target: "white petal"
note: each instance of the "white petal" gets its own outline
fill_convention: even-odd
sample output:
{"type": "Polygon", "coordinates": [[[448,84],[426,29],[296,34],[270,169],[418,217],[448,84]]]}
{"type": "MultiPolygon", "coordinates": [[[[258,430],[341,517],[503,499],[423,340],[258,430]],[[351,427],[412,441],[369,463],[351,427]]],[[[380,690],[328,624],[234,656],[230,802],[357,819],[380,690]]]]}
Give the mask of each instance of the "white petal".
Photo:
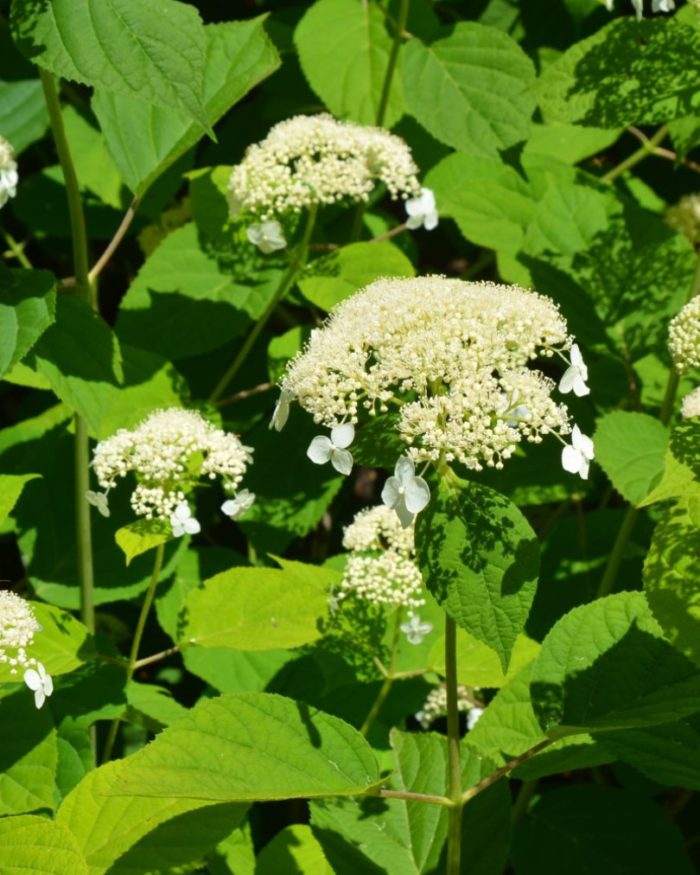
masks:
{"type": "Polygon", "coordinates": [[[381,495],[382,501],[385,505],[391,508],[395,508],[401,497],[400,488],[400,483],[397,477],[393,476],[388,478],[383,487],[381,495]]]}
{"type": "Polygon", "coordinates": [[[181,522],[188,520],[191,516],[191,509],[187,504],[183,503],[177,506],[174,511],[173,518],[181,522]]]}
{"type": "Polygon", "coordinates": [[[34,691],[34,699],[36,708],[39,709],[43,706],[46,696],[42,687],[34,691]]]}
{"type": "Polygon", "coordinates": [[[185,528],[183,523],[172,516],[170,519],[173,535],[175,537],[182,537],[185,533],[185,528]]]}
{"type": "Polygon", "coordinates": [[[401,495],[398,502],[394,507],[394,509],[404,529],[409,528],[413,522],[414,518],[414,514],[409,511],[406,505],[405,496],[401,495]]]}
{"type": "Polygon", "coordinates": [[[199,533],[201,530],[201,526],[198,520],[194,518],[190,518],[184,522],[184,529],[186,533],[191,535],[199,533]]]}
{"type": "Polygon", "coordinates": [[[48,697],[53,693],[54,687],[52,678],[50,675],[46,675],[43,682],[42,687],[44,694],[48,697]]]}
{"type": "Polygon", "coordinates": [[[326,436],[318,436],[313,438],[307,450],[307,457],[316,464],[324,464],[329,461],[334,448],[330,439],[326,436]]]}
{"type": "Polygon", "coordinates": [[[473,729],[476,724],[483,714],[484,713],[484,709],[477,707],[472,707],[469,711],[467,715],[467,727],[469,730],[473,729]]]}
{"type": "Polygon", "coordinates": [[[424,228],[429,231],[433,230],[438,226],[439,220],[439,215],[437,211],[432,211],[426,215],[424,222],[424,228]]]}
{"type": "Polygon", "coordinates": [[[559,390],[563,395],[571,391],[572,391],[574,384],[579,375],[578,369],[572,365],[566,370],[561,379],[558,386],[559,390]]]}
{"type": "Polygon", "coordinates": [[[430,500],[430,490],[428,485],[424,479],[419,477],[414,477],[406,484],[405,498],[406,508],[413,514],[417,514],[426,507],[430,500]]]}
{"type": "Polygon", "coordinates": [[[410,230],[415,230],[421,227],[423,223],[423,217],[421,214],[409,217],[406,222],[406,227],[410,230]]]}
{"type": "Polygon", "coordinates": [[[401,484],[405,487],[408,481],[412,480],[415,475],[415,467],[412,459],[407,456],[401,456],[398,460],[395,467],[395,474],[401,484]]]}
{"type": "Polygon", "coordinates": [[[230,499],[223,502],[221,506],[221,510],[226,516],[234,517],[238,511],[239,507],[238,501],[235,499],[230,499]]]}
{"type": "Polygon", "coordinates": [[[576,449],[580,452],[585,459],[592,460],[595,454],[594,444],[591,438],[583,434],[579,433],[576,449]]]}
{"type": "Polygon", "coordinates": [[[259,224],[249,226],[246,230],[246,234],[250,242],[255,245],[259,246],[262,239],[262,226],[259,224]]]}
{"type": "Polygon", "coordinates": [[[579,348],[577,344],[572,344],[570,351],[570,356],[571,364],[576,367],[580,369],[585,366],[582,355],[579,348]]]}
{"type": "Polygon", "coordinates": [[[351,423],[347,423],[334,427],[331,431],[331,440],[335,447],[342,449],[345,449],[351,445],[354,439],[355,433],[355,426],[351,423]]]}
{"type": "Polygon", "coordinates": [[[283,429],[288,420],[290,409],[289,401],[284,398],[284,392],[278,400],[275,407],[269,427],[274,429],[279,432],[283,429]]]}
{"type": "Polygon", "coordinates": [[[574,394],[578,397],[582,397],[590,394],[590,389],[586,384],[584,378],[579,371],[573,383],[573,388],[574,394]]]}
{"type": "Polygon", "coordinates": [[[350,474],[353,466],[353,457],[350,451],[340,448],[335,448],[331,454],[331,463],[333,468],[340,473],[346,476],[350,474]]]}
{"type": "Polygon", "coordinates": [[[643,0],[631,0],[633,6],[635,10],[636,14],[638,20],[641,20],[643,16],[643,0]]]}
{"type": "Polygon", "coordinates": [[[580,469],[582,462],[585,461],[580,451],[571,446],[565,446],[562,451],[561,461],[563,469],[570,473],[578,473],[580,469]]]}
{"type": "Polygon", "coordinates": [[[588,479],[590,465],[588,460],[582,457],[580,465],[577,473],[578,473],[581,478],[585,480],[588,479]]]}
{"type": "Polygon", "coordinates": [[[35,669],[30,668],[25,670],[23,678],[26,685],[30,690],[35,691],[39,690],[42,685],[42,680],[39,674],[35,669]]]}

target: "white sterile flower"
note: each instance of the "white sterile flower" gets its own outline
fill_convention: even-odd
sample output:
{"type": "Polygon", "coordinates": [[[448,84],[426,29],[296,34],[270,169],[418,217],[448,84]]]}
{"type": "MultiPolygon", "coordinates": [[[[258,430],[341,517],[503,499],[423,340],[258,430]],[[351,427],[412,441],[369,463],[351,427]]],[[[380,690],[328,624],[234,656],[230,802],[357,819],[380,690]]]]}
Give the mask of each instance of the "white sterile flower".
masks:
{"type": "Polygon", "coordinates": [[[332,428],[330,438],[326,436],[318,436],[312,439],[307,451],[307,457],[316,464],[325,464],[330,461],[334,469],[343,475],[349,475],[353,465],[353,456],[347,449],[354,439],[355,429],[353,423],[345,423],[339,426],[332,428]]]}
{"type": "Polygon", "coordinates": [[[700,417],[700,387],[697,387],[683,398],[681,410],[681,414],[683,418],[687,419],[689,418],[700,417]]]}
{"type": "Polygon", "coordinates": [[[594,445],[591,438],[581,433],[580,429],[575,425],[572,431],[572,444],[564,447],[562,451],[562,466],[567,472],[579,474],[582,479],[587,479],[588,477],[590,462],[594,457],[594,445]]]}
{"type": "Polygon", "coordinates": [[[34,692],[34,699],[37,710],[42,707],[47,697],[51,695],[53,691],[53,682],[51,676],[48,675],[42,663],[36,662],[36,668],[30,668],[24,671],[24,681],[27,687],[34,692]]]}
{"type": "Polygon", "coordinates": [[[257,247],[263,254],[268,254],[285,248],[287,243],[280,223],[274,220],[270,220],[259,224],[255,224],[248,227],[246,233],[249,241],[257,247]]]}
{"type": "Polygon", "coordinates": [[[485,709],[478,707],[474,706],[469,709],[466,720],[468,730],[472,730],[476,724],[483,714],[485,709]]]}
{"type": "Polygon", "coordinates": [[[200,532],[201,528],[200,523],[192,515],[191,510],[188,504],[182,503],[177,506],[170,519],[174,537],[180,537],[186,534],[192,535],[200,532]]]}
{"type": "Polygon", "coordinates": [[[383,129],[338,121],[326,113],[312,116],[297,116],[276,124],[261,142],[250,146],[240,164],[233,168],[228,189],[231,212],[235,214],[243,210],[258,217],[263,221],[289,213],[297,213],[314,205],[335,204],[339,202],[366,202],[379,181],[384,184],[392,198],[416,196],[420,190],[415,162],[405,141],[383,129]]]}
{"type": "Polygon", "coordinates": [[[425,636],[429,634],[433,628],[432,622],[426,621],[422,621],[418,615],[414,614],[409,620],[401,624],[400,629],[406,636],[409,643],[416,645],[421,644],[425,636]]]}
{"type": "Polygon", "coordinates": [[[415,466],[412,459],[407,456],[401,456],[396,464],[394,475],[388,478],[381,493],[382,500],[385,505],[395,510],[403,526],[408,527],[412,522],[416,514],[422,511],[430,501],[430,488],[424,479],[415,475],[415,466]]]}
{"type": "Polygon", "coordinates": [[[669,13],[675,9],[675,4],[674,0],[652,0],[652,12],[655,13],[661,12],[665,13],[669,13]]]}
{"type": "Polygon", "coordinates": [[[18,178],[17,165],[14,159],[14,153],[12,147],[7,140],[0,136],[0,207],[4,206],[10,198],[15,196],[17,191],[18,178]]]}
{"type": "Polygon", "coordinates": [[[95,492],[91,490],[86,490],[85,497],[89,504],[95,507],[103,517],[110,517],[110,511],[108,505],[108,498],[106,493],[95,492]]]}
{"type": "Polygon", "coordinates": [[[438,215],[434,193],[430,188],[422,188],[420,194],[413,198],[409,198],[405,203],[406,212],[408,216],[406,223],[406,227],[410,229],[416,229],[422,227],[429,231],[434,229],[438,224],[438,215]]]}
{"type": "Polygon", "coordinates": [[[234,520],[243,515],[255,502],[255,494],[249,490],[245,489],[239,492],[234,498],[224,501],[221,507],[222,512],[227,516],[234,520]]]}
{"type": "Polygon", "coordinates": [[[560,380],[559,385],[559,390],[564,394],[573,391],[576,396],[581,397],[589,394],[590,390],[586,383],[588,376],[588,369],[584,362],[579,348],[577,344],[572,344],[570,352],[570,359],[571,363],[560,380]]]}
{"type": "Polygon", "coordinates": [[[281,431],[288,421],[290,410],[290,405],[294,398],[293,394],[283,388],[276,403],[270,423],[269,428],[277,431],[281,431]]]}

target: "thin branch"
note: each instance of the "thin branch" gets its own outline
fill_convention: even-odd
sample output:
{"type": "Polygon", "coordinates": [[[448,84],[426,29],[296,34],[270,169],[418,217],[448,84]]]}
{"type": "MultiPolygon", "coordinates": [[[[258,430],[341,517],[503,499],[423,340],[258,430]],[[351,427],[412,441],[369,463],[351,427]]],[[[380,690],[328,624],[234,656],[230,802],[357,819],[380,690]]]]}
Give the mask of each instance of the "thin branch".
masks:
{"type": "Polygon", "coordinates": [[[102,254],[89,273],[89,278],[92,283],[104,268],[118,247],[132,222],[138,208],[140,201],[139,197],[134,197],[112,239],[102,254]]]}
{"type": "MultiPolygon", "coordinates": [[[[687,158],[680,158],[676,152],[665,147],[657,146],[651,150],[653,154],[674,162],[679,162],[692,171],[700,173],[700,163],[687,158]]],[[[627,130],[641,142],[649,147],[649,139],[641,130],[631,125],[627,130]]]]}
{"type": "Polygon", "coordinates": [[[407,230],[407,224],[403,223],[390,230],[375,237],[367,242],[373,243],[377,243],[382,242],[400,234],[407,230]]]}
{"type": "Polygon", "coordinates": [[[274,384],[270,382],[265,382],[246,390],[242,390],[224,398],[219,400],[215,405],[220,408],[227,405],[268,391],[274,388],[274,384]]]}
{"type": "Polygon", "coordinates": [[[466,803],[523,763],[550,745],[554,743],[554,739],[547,738],[536,745],[510,761],[483,779],[473,787],[463,793],[461,802],[466,803]]]}
{"type": "Polygon", "coordinates": [[[182,642],[150,656],[137,660],[133,665],[133,671],[145,666],[152,664],[168,657],[169,656],[180,652],[187,646],[188,642],[182,642]]]}
{"type": "Polygon", "coordinates": [[[454,806],[454,803],[446,797],[442,796],[416,793],[408,791],[395,791],[382,788],[377,795],[383,798],[389,798],[400,799],[408,801],[414,801],[437,805],[450,808],[454,806]]]}

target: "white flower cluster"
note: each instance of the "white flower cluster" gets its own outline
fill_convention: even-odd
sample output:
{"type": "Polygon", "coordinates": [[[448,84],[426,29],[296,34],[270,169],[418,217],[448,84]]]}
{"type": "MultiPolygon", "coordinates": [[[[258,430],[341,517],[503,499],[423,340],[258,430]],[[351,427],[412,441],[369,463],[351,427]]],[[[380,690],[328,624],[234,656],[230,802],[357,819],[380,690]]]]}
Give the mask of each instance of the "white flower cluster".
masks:
{"type": "Polygon", "coordinates": [[[10,198],[15,196],[17,191],[18,178],[17,165],[14,159],[14,153],[12,147],[9,142],[0,135],[0,208],[4,206],[10,198]]]}
{"type": "MultiPolygon", "coordinates": [[[[138,483],[131,496],[131,506],[136,514],[147,518],[170,519],[175,536],[199,532],[199,524],[192,516],[185,496],[201,476],[211,480],[222,477],[225,491],[234,493],[252,459],[250,448],[243,446],[237,437],[218,428],[203,418],[199,413],[179,408],[155,411],[133,430],[122,429],[96,446],[92,463],[99,482],[105,493],[89,493],[87,497],[104,515],[108,515],[107,492],[130,472],[135,473],[138,483]]],[[[252,502],[252,494],[244,490],[235,498],[224,503],[222,510],[232,517],[241,514],[252,502]]]]}
{"type": "Polygon", "coordinates": [[[0,590],[0,663],[8,665],[11,676],[17,674],[18,670],[23,669],[23,679],[27,686],[34,692],[36,708],[40,708],[53,691],[53,683],[51,677],[47,674],[43,665],[28,655],[27,650],[32,644],[36,633],[41,631],[41,626],[37,621],[31,605],[19,596],[9,591],[0,590]]]}
{"type": "Polygon", "coordinates": [[[383,504],[359,512],[344,532],[343,546],[351,551],[336,598],[340,601],[352,594],[367,601],[392,607],[406,607],[411,618],[417,609],[426,602],[421,596],[423,584],[421,573],[414,560],[415,548],[413,528],[404,528],[395,513],[383,504]]]}
{"type": "Polygon", "coordinates": [[[682,417],[686,419],[700,417],[700,387],[697,387],[683,398],[681,410],[682,417]]]}
{"type": "MultiPolygon", "coordinates": [[[[434,276],[421,278],[379,280],[337,305],[322,328],[313,331],[305,348],[290,363],[281,383],[282,397],[273,423],[280,428],[292,399],[313,415],[315,421],[333,429],[344,423],[357,423],[363,410],[370,416],[391,411],[398,414],[397,429],[408,446],[408,457],[414,462],[458,461],[474,471],[487,467],[501,468],[522,440],[539,443],[548,432],[563,436],[572,431],[566,406],[551,397],[556,384],[539,370],[528,366],[534,358],[560,356],[568,366],[559,385],[560,391],[587,394],[587,370],[577,346],[571,342],[565,321],[551,299],[516,286],[465,282],[434,276]]],[[[398,490],[408,486],[402,482],[388,499],[398,500],[398,490]]]]}
{"type": "MultiPolygon", "coordinates": [[[[445,684],[441,684],[430,692],[421,710],[414,715],[416,719],[424,729],[428,729],[432,722],[447,713],[447,693],[445,684]]],[[[458,684],[457,691],[457,702],[458,710],[468,712],[467,719],[467,726],[470,731],[483,713],[483,709],[475,706],[466,688],[458,684]]]]}
{"type": "MultiPolygon", "coordinates": [[[[669,13],[675,9],[675,0],[652,0],[651,7],[652,14],[657,12],[669,13]]],[[[644,10],[644,0],[630,0],[639,21],[643,18],[644,10]]],[[[611,12],[614,7],[614,0],[604,0],[606,8],[611,12]]]]}
{"type": "Polygon", "coordinates": [[[700,367],[700,296],[696,296],[690,300],[672,320],[669,325],[669,349],[676,369],[681,373],[693,368],[700,367]]]}
{"type": "Polygon", "coordinates": [[[385,184],[392,198],[417,196],[422,192],[417,177],[417,169],[409,148],[402,139],[380,128],[364,127],[353,123],[338,121],[326,114],[310,116],[298,116],[281,122],[274,126],[262,142],[249,147],[241,163],[233,169],[229,184],[230,207],[234,215],[243,210],[267,220],[291,211],[298,212],[313,205],[331,204],[346,200],[353,202],[367,201],[378,180],[385,184]]]}

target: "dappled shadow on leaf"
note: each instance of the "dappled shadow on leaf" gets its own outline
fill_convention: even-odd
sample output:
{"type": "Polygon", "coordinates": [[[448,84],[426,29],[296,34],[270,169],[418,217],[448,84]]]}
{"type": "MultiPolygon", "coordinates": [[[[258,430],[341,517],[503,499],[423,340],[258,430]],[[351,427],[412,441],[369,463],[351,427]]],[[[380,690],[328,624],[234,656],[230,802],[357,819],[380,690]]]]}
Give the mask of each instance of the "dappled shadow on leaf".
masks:
{"type": "Polygon", "coordinates": [[[332,829],[320,828],[312,825],[313,834],[320,843],[333,871],[337,875],[385,875],[386,870],[373,863],[362,851],[359,843],[351,842],[332,829]]]}
{"type": "Polygon", "coordinates": [[[312,747],[317,748],[321,748],[321,737],[311,718],[308,705],[305,703],[299,701],[295,703],[301,720],[305,727],[308,733],[308,740],[312,747]]]}
{"type": "MultiPolygon", "coordinates": [[[[695,665],[664,640],[639,627],[636,618],[625,633],[591,663],[580,670],[567,666],[567,675],[559,682],[533,679],[530,690],[534,708],[541,725],[548,732],[560,727],[577,728],[582,731],[668,722],[700,709],[700,673],[695,665]]],[[[588,661],[585,654],[577,657],[575,644],[568,650],[567,661],[588,661]]]]}
{"type": "Polygon", "coordinates": [[[670,443],[671,451],[677,459],[691,469],[696,479],[700,481],[700,418],[691,418],[677,424],[672,431],[670,443]]]}
{"type": "Polygon", "coordinates": [[[57,679],[55,692],[51,699],[51,708],[57,723],[65,719],[74,722],[86,721],[91,723],[99,719],[108,719],[117,716],[126,705],[126,673],[121,666],[97,662],[84,664],[80,669],[57,679]]]}
{"type": "Polygon", "coordinates": [[[589,47],[573,69],[574,83],[565,97],[574,102],[579,95],[594,95],[593,104],[580,121],[603,128],[613,128],[633,123],[663,122],[675,118],[694,115],[700,106],[700,96],[697,85],[700,75],[700,40],[693,29],[677,22],[662,20],[649,20],[638,22],[627,19],[607,29],[604,39],[589,47]]]}

